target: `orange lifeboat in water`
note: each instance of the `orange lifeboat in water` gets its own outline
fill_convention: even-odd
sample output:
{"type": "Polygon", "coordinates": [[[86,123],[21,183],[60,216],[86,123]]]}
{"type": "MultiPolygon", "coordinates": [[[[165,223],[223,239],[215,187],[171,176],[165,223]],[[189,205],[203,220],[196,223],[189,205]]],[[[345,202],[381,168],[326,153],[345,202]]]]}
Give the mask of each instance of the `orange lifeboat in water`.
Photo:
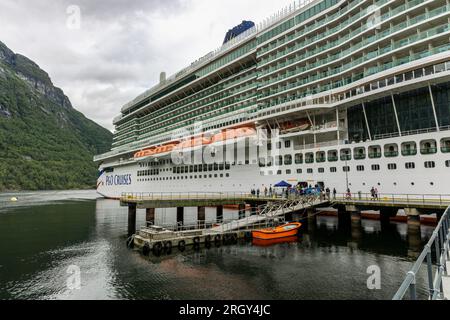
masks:
{"type": "Polygon", "coordinates": [[[292,237],[288,237],[273,239],[269,240],[257,239],[253,239],[252,243],[254,246],[263,247],[267,247],[279,244],[290,243],[296,243],[299,241],[297,236],[290,236],[292,237]]]}
{"type": "Polygon", "coordinates": [[[302,224],[297,222],[287,224],[274,228],[269,228],[260,230],[252,231],[252,235],[254,239],[266,240],[270,240],[296,236],[302,224]]]}

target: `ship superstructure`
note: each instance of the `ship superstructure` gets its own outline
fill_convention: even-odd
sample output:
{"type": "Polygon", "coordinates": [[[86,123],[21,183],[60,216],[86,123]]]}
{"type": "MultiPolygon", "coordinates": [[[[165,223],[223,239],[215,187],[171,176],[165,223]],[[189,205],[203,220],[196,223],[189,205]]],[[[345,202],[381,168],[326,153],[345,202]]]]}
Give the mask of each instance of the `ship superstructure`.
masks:
{"type": "Polygon", "coordinates": [[[346,190],[368,192],[373,186],[384,193],[441,193],[449,189],[450,166],[450,0],[397,0],[361,1],[317,0],[297,3],[225,43],[222,47],[205,56],[170,78],[161,75],[160,83],[123,107],[119,116],[113,120],[116,130],[111,152],[95,157],[101,171],[97,187],[100,194],[115,198],[126,192],[154,192],[247,191],[268,187],[282,180],[295,184],[324,185],[342,192],[346,190]],[[204,157],[191,162],[192,156],[200,150],[204,157]]]}

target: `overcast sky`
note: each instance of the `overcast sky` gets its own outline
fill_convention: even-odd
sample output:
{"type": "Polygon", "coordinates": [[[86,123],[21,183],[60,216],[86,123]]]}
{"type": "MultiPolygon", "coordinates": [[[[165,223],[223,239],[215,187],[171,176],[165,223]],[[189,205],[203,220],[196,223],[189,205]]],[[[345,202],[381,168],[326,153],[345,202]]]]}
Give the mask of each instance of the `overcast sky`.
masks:
{"type": "Polygon", "coordinates": [[[291,0],[91,0],[0,0],[0,40],[12,50],[28,57],[49,73],[55,85],[62,88],[76,109],[108,129],[113,130],[112,119],[119,114],[122,106],[158,82],[160,72],[165,70],[169,76],[187,66],[192,62],[221,45],[227,31],[244,20],[253,20],[256,24],[292,2],[291,0]],[[76,7],[80,8],[80,23],[78,28],[76,7]]]}

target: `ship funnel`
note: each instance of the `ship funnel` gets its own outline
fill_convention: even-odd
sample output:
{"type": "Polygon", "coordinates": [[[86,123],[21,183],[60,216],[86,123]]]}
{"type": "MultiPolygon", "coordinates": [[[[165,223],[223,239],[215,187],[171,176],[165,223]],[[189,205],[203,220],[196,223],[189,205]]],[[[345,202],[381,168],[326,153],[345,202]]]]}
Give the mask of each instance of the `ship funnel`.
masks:
{"type": "Polygon", "coordinates": [[[160,75],[160,82],[161,84],[165,82],[166,80],[166,74],[165,72],[161,72],[160,75]]]}

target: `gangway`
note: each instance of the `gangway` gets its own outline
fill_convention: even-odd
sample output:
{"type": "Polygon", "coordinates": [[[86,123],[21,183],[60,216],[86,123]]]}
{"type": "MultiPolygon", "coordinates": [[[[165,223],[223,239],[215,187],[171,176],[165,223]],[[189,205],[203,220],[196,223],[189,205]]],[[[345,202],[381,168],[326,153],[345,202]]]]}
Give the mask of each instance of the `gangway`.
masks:
{"type": "Polygon", "coordinates": [[[278,200],[259,207],[259,213],[245,218],[224,223],[219,226],[212,228],[204,232],[215,233],[220,233],[229,232],[242,229],[247,229],[253,225],[261,225],[261,224],[273,221],[288,214],[307,209],[325,205],[329,203],[329,201],[318,195],[310,195],[306,196],[302,196],[283,199],[278,200]]]}

